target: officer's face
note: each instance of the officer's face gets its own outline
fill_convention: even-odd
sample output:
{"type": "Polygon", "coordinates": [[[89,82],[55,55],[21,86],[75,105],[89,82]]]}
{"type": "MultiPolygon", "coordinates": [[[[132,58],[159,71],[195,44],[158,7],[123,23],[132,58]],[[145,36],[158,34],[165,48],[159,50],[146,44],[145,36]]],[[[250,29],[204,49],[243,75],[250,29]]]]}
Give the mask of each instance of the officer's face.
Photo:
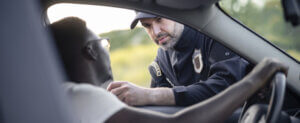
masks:
{"type": "Polygon", "coordinates": [[[158,17],[156,18],[150,18],[140,19],[141,23],[146,30],[148,34],[154,42],[164,49],[167,49],[173,47],[179,39],[183,30],[184,26],[181,24],[171,20],[163,18],[158,17]]]}

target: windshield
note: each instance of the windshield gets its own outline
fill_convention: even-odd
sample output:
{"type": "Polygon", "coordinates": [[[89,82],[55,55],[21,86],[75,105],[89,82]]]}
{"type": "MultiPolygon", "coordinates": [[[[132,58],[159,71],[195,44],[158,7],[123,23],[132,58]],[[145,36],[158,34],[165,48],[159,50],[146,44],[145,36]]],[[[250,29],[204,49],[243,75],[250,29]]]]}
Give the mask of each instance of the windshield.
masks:
{"type": "Polygon", "coordinates": [[[281,0],[222,0],[219,4],[222,9],[228,14],[242,23],[248,27],[252,30],[260,35],[280,48],[299,61],[300,61],[300,26],[294,27],[289,23],[284,20],[283,9],[281,5],[281,0]]]}

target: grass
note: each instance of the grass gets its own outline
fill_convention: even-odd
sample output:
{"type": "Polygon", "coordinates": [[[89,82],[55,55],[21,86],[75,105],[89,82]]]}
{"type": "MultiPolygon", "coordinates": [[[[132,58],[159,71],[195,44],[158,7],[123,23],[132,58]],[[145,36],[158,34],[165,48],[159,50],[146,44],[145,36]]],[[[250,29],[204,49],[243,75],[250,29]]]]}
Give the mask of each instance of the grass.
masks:
{"type": "Polygon", "coordinates": [[[119,81],[128,81],[136,84],[141,86],[148,87],[150,86],[151,78],[150,74],[148,71],[148,67],[149,65],[155,58],[157,50],[158,47],[154,44],[149,44],[145,45],[141,45],[131,46],[124,48],[112,51],[111,53],[112,71],[113,69],[114,80],[119,81]]]}

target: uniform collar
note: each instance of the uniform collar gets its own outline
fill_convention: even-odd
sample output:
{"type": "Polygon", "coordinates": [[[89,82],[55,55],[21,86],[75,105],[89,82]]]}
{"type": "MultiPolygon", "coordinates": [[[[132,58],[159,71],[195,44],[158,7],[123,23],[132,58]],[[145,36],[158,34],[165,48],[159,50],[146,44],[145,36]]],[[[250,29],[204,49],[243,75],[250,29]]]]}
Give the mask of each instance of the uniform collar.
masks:
{"type": "Polygon", "coordinates": [[[191,27],[184,26],[184,29],[180,38],[176,44],[175,45],[173,49],[173,50],[180,51],[184,51],[188,49],[193,49],[190,47],[194,47],[196,38],[197,32],[196,30],[189,28],[191,27]]]}

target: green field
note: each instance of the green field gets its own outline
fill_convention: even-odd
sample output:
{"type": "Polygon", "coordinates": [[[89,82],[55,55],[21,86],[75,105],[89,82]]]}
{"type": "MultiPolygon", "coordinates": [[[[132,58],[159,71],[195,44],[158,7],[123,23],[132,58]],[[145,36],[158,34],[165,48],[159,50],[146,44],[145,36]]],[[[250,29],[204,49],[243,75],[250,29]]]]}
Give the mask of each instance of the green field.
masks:
{"type": "Polygon", "coordinates": [[[134,83],[145,87],[149,87],[151,79],[150,74],[148,71],[148,65],[152,62],[155,57],[157,48],[157,46],[155,45],[147,44],[149,45],[144,45],[132,46],[111,52],[111,57],[114,79],[117,80],[129,81],[134,83]]]}
{"type": "Polygon", "coordinates": [[[145,87],[149,87],[151,79],[150,73],[148,71],[148,66],[154,59],[156,55],[157,49],[158,47],[150,40],[143,28],[136,28],[133,30],[123,30],[113,31],[108,33],[100,34],[100,37],[109,37],[111,44],[110,51],[110,55],[114,80],[119,81],[129,81],[134,83],[145,87]]]}

